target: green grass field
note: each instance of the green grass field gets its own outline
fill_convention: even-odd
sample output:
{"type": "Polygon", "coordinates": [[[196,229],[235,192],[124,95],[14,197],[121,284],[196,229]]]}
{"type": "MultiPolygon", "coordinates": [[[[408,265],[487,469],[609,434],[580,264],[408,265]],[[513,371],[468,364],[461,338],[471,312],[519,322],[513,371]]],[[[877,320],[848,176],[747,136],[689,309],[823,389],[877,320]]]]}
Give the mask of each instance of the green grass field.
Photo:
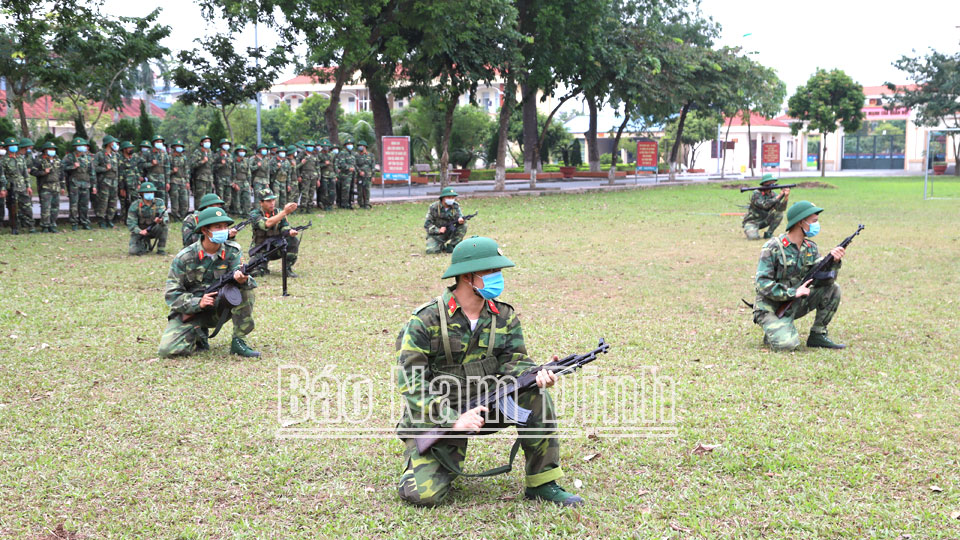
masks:
{"type": "MultiPolygon", "coordinates": [[[[448,256],[423,256],[423,204],[392,205],[365,212],[312,215],[314,228],[305,233],[291,297],[282,298],[277,274],[259,280],[255,308],[256,328],[247,341],[264,355],[252,361],[229,356],[229,325],[207,354],[161,361],[155,355],[167,312],[161,295],[171,256],[127,257],[127,231],[89,231],[0,238],[0,538],[42,538],[61,524],[81,538],[545,537],[798,538],[960,538],[960,475],[958,407],[960,244],[958,200],[921,201],[922,178],[832,178],[835,189],[795,189],[791,196],[824,206],[820,249],[833,246],[863,222],[867,227],[850,248],[839,278],[844,297],[830,335],[851,347],[845,351],[768,352],[740,297],[753,301],[752,280],[761,243],[744,240],[736,212],[747,196],[713,185],[595,194],[462,201],[465,211],[480,211],[469,232],[494,237],[517,266],[506,271],[505,300],[519,310],[530,353],[538,360],[590,349],[602,335],[614,348],[594,366],[558,386],[619,375],[648,377],[651,371],[675,382],[675,437],[588,438],[589,430],[561,440],[565,487],[587,498],[588,506],[571,512],[522,500],[522,469],[490,480],[460,480],[449,504],[435,509],[410,508],[396,494],[403,446],[395,439],[278,439],[278,365],[291,364],[341,380],[360,375],[375,381],[371,428],[392,428],[394,340],[411,310],[439,293],[448,256]],[[704,456],[691,453],[697,443],[722,445],[704,456]]],[[[466,467],[474,471],[504,463],[510,440],[472,441],[466,467]]],[[[956,179],[937,179],[938,193],[960,192],[956,179]]],[[[179,225],[172,227],[170,248],[179,247],[179,225]]],[[[813,316],[798,321],[804,337],[813,316]]]]}

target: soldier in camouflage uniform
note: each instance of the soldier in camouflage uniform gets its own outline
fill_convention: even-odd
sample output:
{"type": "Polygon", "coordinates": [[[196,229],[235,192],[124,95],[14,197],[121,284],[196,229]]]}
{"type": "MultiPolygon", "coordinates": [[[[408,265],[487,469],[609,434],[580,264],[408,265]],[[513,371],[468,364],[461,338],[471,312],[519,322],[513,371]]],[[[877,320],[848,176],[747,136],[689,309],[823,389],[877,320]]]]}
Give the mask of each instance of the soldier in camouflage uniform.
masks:
{"type": "Polygon", "coordinates": [[[55,233],[57,232],[56,223],[59,212],[60,195],[66,195],[66,187],[63,174],[61,161],[56,154],[56,147],[51,140],[42,145],[40,154],[34,159],[30,168],[30,174],[37,178],[37,184],[39,193],[41,213],[41,231],[55,233]]]}
{"type": "Polygon", "coordinates": [[[456,200],[457,194],[451,187],[445,187],[441,192],[438,200],[429,207],[425,218],[424,227],[427,233],[426,242],[426,254],[435,254],[443,252],[452,253],[455,247],[462,241],[465,236],[467,228],[459,204],[456,200]],[[459,225],[451,232],[445,225],[455,219],[459,225]]]}
{"type": "MultiPolygon", "coordinates": [[[[213,207],[222,208],[226,210],[224,201],[214,193],[208,193],[202,197],[198,203],[198,209],[185,217],[182,221],[182,226],[181,233],[183,246],[185,247],[200,240],[201,238],[199,230],[197,230],[200,219],[199,216],[203,209],[213,207]]],[[[237,233],[236,229],[230,227],[228,238],[233,240],[237,233]]]]}
{"type": "Polygon", "coordinates": [[[91,183],[96,176],[94,165],[94,158],[89,154],[87,143],[83,138],[77,138],[72,141],[73,152],[66,155],[62,162],[62,166],[66,179],[69,195],[70,219],[72,230],[77,230],[78,226],[86,230],[90,229],[89,215],[91,183]]]}
{"type": "Polygon", "coordinates": [[[323,138],[320,143],[321,150],[317,157],[317,162],[320,169],[321,180],[317,195],[318,205],[322,205],[323,211],[332,211],[336,202],[338,190],[337,185],[338,181],[334,162],[340,149],[333,147],[329,139],[323,138]]]}
{"type": "Polygon", "coordinates": [[[270,189],[270,168],[268,151],[268,147],[263,144],[257,145],[257,151],[253,156],[248,159],[248,168],[250,172],[253,192],[258,195],[261,191],[270,189]]]}
{"type": "Polygon", "coordinates": [[[353,150],[353,139],[349,136],[344,139],[344,149],[337,154],[334,165],[338,176],[338,198],[340,207],[346,209],[353,209],[352,200],[357,174],[356,167],[357,165],[356,156],[353,150]]]}
{"type": "MultiPolygon", "coordinates": [[[[316,143],[312,140],[307,140],[304,146],[304,151],[299,154],[298,158],[298,177],[299,203],[301,211],[309,212],[314,206],[322,206],[322,199],[318,199],[314,202],[314,195],[319,193],[320,183],[320,179],[316,149],[316,143]]],[[[295,203],[298,200],[293,199],[295,203]]]]}
{"type": "Polygon", "coordinates": [[[217,326],[220,308],[231,310],[225,315],[233,320],[233,335],[230,352],[244,357],[259,357],[260,353],[250,348],[243,339],[254,329],[253,309],[255,281],[240,271],[242,264],[242,249],[239,244],[227,238],[227,229],[233,221],[222,208],[210,207],[201,212],[198,225],[203,239],[184,248],[173,258],[166,283],[165,300],[170,309],[167,326],[161,337],[158,355],[164,358],[209,350],[209,329],[217,326]],[[204,294],[204,290],[223,276],[232,273],[238,285],[241,301],[236,307],[225,303],[218,304],[216,293],[204,294]]]}
{"type": "MultiPolygon", "coordinates": [[[[396,377],[398,388],[405,401],[405,411],[398,425],[398,435],[405,444],[404,467],[398,486],[400,498],[418,505],[436,505],[444,500],[465,458],[467,445],[466,432],[490,433],[506,428],[508,420],[482,406],[464,411],[469,399],[478,392],[481,380],[491,384],[507,384],[536,365],[527,353],[519,319],[510,304],[494,300],[504,289],[501,269],[515,266],[502,253],[493,239],[474,236],[460,245],[453,253],[450,265],[442,277],[456,280],[441,296],[417,308],[401,331],[397,341],[398,363],[396,377]],[[443,438],[424,454],[418,452],[415,437],[420,433],[437,428],[464,432],[464,438],[443,438]]],[[[518,396],[517,404],[532,411],[526,427],[519,431],[518,443],[525,455],[526,497],[573,507],[584,503],[583,499],[560,488],[556,482],[562,475],[554,405],[546,390],[556,382],[558,376],[550,370],[540,370],[535,379],[542,392],[526,392],[518,396]]]]}
{"type": "Polygon", "coordinates": [[[120,146],[121,153],[118,189],[121,206],[121,214],[124,208],[129,208],[130,203],[134,200],[138,198],[137,191],[142,180],[141,171],[141,158],[136,152],[136,147],[129,141],[124,141],[120,146]]]}
{"type": "MultiPolygon", "coordinates": [[[[757,295],[754,307],[754,322],[763,328],[765,344],[776,350],[797,350],[800,346],[800,339],[793,321],[816,309],[816,316],[806,343],[808,347],[839,349],[846,347],[830,340],[827,334],[827,327],[839,307],[841,295],[839,287],[835,282],[835,274],[818,281],[817,285],[811,288],[811,280],[804,283],[800,281],[820,259],[817,245],[809,239],[819,233],[820,228],[818,215],[824,210],[807,201],[800,201],[791,206],[787,214],[787,232],[766,242],[761,251],[755,280],[757,295]],[[776,311],[782,303],[794,301],[780,319],[776,315],[776,311]]],[[[844,252],[844,248],[837,246],[830,251],[836,261],[832,272],[839,270],[844,252]]]]}
{"type": "Polygon", "coordinates": [[[213,170],[216,188],[216,192],[225,202],[224,208],[230,208],[233,195],[233,187],[234,182],[233,177],[234,171],[233,158],[230,152],[231,142],[225,138],[221,138],[218,144],[218,150],[214,161],[213,170]]]}
{"type": "Polygon", "coordinates": [[[233,163],[233,174],[234,182],[233,186],[234,193],[232,197],[230,212],[235,215],[247,216],[250,211],[251,200],[252,196],[251,187],[251,176],[247,154],[247,148],[243,145],[238,145],[234,153],[235,157],[233,163]]]}
{"type": "Polygon", "coordinates": [[[184,152],[185,148],[181,140],[177,139],[172,145],[173,152],[170,156],[170,181],[167,189],[170,201],[170,212],[173,219],[181,219],[189,213],[189,192],[190,186],[188,178],[189,172],[189,166],[187,158],[184,152]]]}
{"type": "Polygon", "coordinates": [[[171,164],[170,155],[166,152],[163,137],[157,135],[153,138],[151,152],[143,157],[142,168],[143,176],[161,190],[159,193],[166,203],[167,194],[166,187],[170,181],[171,164]]]}
{"type": "Polygon", "coordinates": [[[210,150],[211,146],[211,138],[205,135],[201,139],[199,148],[193,151],[190,158],[190,182],[193,189],[193,193],[194,201],[197,201],[206,194],[214,191],[213,165],[214,157],[210,150]]]}
{"type": "Polygon", "coordinates": [[[12,234],[19,234],[20,229],[32,233],[36,232],[33,217],[31,199],[33,192],[29,179],[26,159],[20,152],[21,141],[13,137],[8,137],[4,143],[6,150],[6,155],[0,158],[0,195],[5,199],[9,195],[16,206],[16,220],[11,222],[12,234]]]}
{"type": "Polygon", "coordinates": [[[295,172],[291,166],[290,161],[287,156],[288,149],[282,147],[278,152],[272,167],[273,171],[271,185],[271,189],[277,196],[278,203],[282,208],[287,202],[289,183],[291,176],[291,172],[295,172]]]}
{"type": "Polygon", "coordinates": [[[120,161],[118,152],[119,144],[114,137],[107,135],[102,139],[103,149],[96,154],[94,165],[97,176],[96,216],[99,222],[99,228],[114,228],[113,221],[117,213],[118,193],[120,161]]]}
{"type": "MultiPolygon", "coordinates": [[[[790,189],[785,187],[779,196],[774,196],[770,189],[761,189],[753,191],[750,202],[748,211],[745,215],[742,222],[743,231],[748,239],[755,240],[760,238],[759,229],[769,228],[763,233],[763,238],[767,239],[772,238],[774,231],[782,220],[783,212],[786,208],[790,189]]],[[[764,174],[760,183],[761,186],[776,184],[776,180],[772,174],[764,174]]]]}
{"type": "Polygon", "coordinates": [[[367,143],[363,139],[357,142],[358,150],[356,154],[357,172],[357,179],[358,207],[365,209],[371,209],[370,198],[370,191],[376,164],[374,156],[367,151],[367,143]]]}
{"type": "Polygon", "coordinates": [[[151,182],[147,181],[142,183],[139,189],[141,199],[133,202],[128,209],[126,223],[130,236],[128,254],[138,256],[152,251],[151,240],[156,239],[157,255],[164,255],[168,232],[169,217],[162,197],[156,196],[162,192],[151,182]],[[160,225],[152,231],[147,230],[155,225],[160,225]]]}
{"type": "MultiPolygon", "coordinates": [[[[292,202],[286,204],[282,210],[276,212],[276,195],[266,189],[258,193],[258,198],[260,202],[259,208],[252,211],[249,217],[255,220],[252,225],[253,229],[253,236],[251,246],[251,250],[262,243],[269,237],[288,236],[288,243],[286,260],[287,264],[288,277],[299,277],[292,269],[297,260],[299,245],[298,231],[293,230],[285,217],[296,211],[298,205],[292,202]]],[[[269,273],[269,269],[264,265],[264,273],[269,273]]]]}

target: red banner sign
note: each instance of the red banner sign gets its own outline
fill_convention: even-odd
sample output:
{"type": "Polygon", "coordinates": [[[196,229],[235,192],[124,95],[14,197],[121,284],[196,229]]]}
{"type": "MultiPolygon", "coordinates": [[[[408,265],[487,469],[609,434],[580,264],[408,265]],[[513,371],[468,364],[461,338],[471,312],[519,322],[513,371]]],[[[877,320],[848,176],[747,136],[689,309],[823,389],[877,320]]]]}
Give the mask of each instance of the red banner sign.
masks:
{"type": "Polygon", "coordinates": [[[658,142],[651,140],[641,140],[637,142],[637,150],[636,152],[637,162],[636,171],[642,171],[657,172],[658,168],[658,142]]]}
{"type": "Polygon", "coordinates": [[[764,167],[780,167],[780,143],[762,143],[761,158],[763,168],[764,167]]]}
{"type": "Polygon", "coordinates": [[[409,166],[410,160],[410,144],[409,137],[403,136],[384,136],[381,143],[382,153],[381,165],[382,178],[385,180],[410,180],[409,166]]]}

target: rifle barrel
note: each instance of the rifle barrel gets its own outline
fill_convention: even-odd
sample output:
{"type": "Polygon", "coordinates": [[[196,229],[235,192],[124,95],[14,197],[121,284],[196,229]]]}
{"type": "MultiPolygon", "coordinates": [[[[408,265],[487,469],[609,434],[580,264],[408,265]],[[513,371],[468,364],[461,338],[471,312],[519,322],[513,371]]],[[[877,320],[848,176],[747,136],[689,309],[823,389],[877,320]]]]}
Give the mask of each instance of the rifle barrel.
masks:
{"type": "Polygon", "coordinates": [[[757,190],[767,190],[789,188],[796,187],[798,184],[787,184],[785,185],[758,186],[756,187],[741,187],[739,192],[743,192],[757,190]]]}

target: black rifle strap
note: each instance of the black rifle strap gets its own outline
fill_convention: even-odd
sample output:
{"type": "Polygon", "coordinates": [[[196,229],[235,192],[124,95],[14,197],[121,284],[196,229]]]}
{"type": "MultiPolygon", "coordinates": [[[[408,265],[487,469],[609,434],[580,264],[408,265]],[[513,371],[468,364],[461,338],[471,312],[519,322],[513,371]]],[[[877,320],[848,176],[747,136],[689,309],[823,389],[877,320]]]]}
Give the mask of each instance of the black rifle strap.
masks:
{"type": "Polygon", "coordinates": [[[430,453],[437,461],[442,466],[455,476],[460,476],[473,478],[482,477],[489,477],[512,472],[513,463],[520,448],[522,439],[518,438],[513,445],[510,452],[509,461],[507,464],[474,474],[465,473],[456,462],[451,459],[447,453],[439,449],[435,445],[430,448],[430,453]]]}

